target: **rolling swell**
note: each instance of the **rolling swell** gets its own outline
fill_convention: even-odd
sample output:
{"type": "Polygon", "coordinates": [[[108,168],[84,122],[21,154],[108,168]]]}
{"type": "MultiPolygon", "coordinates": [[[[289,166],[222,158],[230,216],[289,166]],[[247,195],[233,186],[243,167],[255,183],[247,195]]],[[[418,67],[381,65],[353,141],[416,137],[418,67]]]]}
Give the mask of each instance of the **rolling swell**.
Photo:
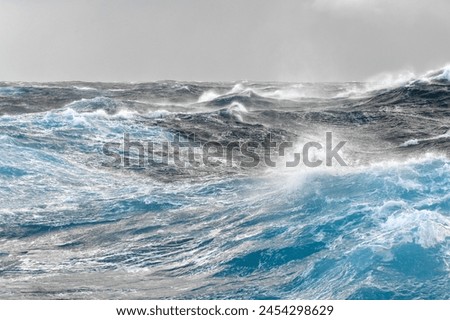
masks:
{"type": "Polygon", "coordinates": [[[187,83],[171,81],[140,84],[121,84],[69,82],[44,84],[22,83],[2,83],[0,87],[0,253],[0,297],[5,298],[80,298],[289,299],[449,299],[450,276],[449,123],[450,84],[444,69],[396,86],[364,91],[366,84],[212,83],[187,83]],[[238,166],[202,166],[181,168],[159,162],[165,151],[161,149],[152,163],[144,167],[103,164],[111,159],[101,151],[105,143],[122,141],[125,132],[135,141],[152,141],[157,147],[179,134],[190,144],[215,141],[225,145],[233,141],[266,143],[268,135],[276,143],[292,141],[299,145],[308,141],[322,141],[326,131],[332,131],[336,138],[348,141],[342,152],[348,166],[308,168],[304,166],[293,168],[259,166],[251,169],[238,166]]]}

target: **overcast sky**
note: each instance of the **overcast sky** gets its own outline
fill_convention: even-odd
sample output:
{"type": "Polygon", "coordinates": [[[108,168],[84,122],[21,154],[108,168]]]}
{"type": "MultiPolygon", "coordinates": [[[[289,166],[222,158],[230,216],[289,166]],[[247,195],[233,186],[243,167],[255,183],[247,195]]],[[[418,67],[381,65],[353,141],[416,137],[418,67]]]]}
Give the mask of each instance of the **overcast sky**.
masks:
{"type": "Polygon", "coordinates": [[[149,81],[166,79],[207,81],[217,80],[340,81],[353,81],[366,80],[380,73],[394,73],[409,70],[419,73],[441,67],[450,61],[450,0],[284,0],[280,1],[250,0],[76,0],[0,0],[0,80],[44,81],[65,80],[109,81],[149,81]]]}

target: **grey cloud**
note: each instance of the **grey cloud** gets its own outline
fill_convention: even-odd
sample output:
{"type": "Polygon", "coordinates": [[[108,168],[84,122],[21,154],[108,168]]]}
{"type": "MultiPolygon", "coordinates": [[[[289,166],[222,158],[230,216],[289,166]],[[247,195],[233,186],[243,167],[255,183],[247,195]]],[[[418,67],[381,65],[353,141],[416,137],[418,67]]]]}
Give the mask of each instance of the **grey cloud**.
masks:
{"type": "Polygon", "coordinates": [[[443,65],[449,61],[450,44],[447,40],[450,21],[446,16],[450,9],[450,2],[440,0],[422,1],[353,0],[277,1],[249,0],[240,1],[180,0],[125,1],[121,0],[63,1],[48,0],[36,1],[24,1],[0,0],[0,80],[50,81],[55,80],[120,81],[149,81],[163,79],[218,81],[246,79],[254,80],[307,81],[336,81],[363,80],[379,73],[411,69],[419,73],[443,65]]]}

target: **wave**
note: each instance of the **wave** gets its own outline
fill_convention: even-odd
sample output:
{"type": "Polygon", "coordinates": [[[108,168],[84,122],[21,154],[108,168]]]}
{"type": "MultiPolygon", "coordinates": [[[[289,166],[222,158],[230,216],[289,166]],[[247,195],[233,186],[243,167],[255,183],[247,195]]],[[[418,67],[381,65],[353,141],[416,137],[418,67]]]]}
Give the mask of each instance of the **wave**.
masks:
{"type": "Polygon", "coordinates": [[[281,88],[272,86],[252,87],[252,85],[246,86],[246,83],[237,83],[229,90],[225,92],[219,93],[213,90],[206,91],[199,97],[198,102],[210,102],[219,99],[225,99],[230,96],[257,96],[265,98],[275,99],[280,100],[296,100],[307,97],[305,93],[302,90],[303,84],[291,84],[281,88]]]}
{"type": "Polygon", "coordinates": [[[438,70],[429,71],[424,75],[415,79],[415,81],[420,82],[424,82],[429,84],[433,82],[449,82],[450,80],[450,65],[448,65],[438,70]]]}
{"type": "Polygon", "coordinates": [[[450,231],[449,203],[450,91],[447,67],[407,81],[385,81],[376,87],[366,83],[254,83],[249,81],[228,83],[193,83],[169,81],[148,83],[55,83],[51,84],[1,83],[0,91],[0,274],[4,275],[0,292],[1,298],[230,299],[449,299],[450,231]],[[327,141],[334,147],[346,141],[339,153],[347,165],[309,167],[303,162],[290,168],[285,164],[298,154],[304,160],[303,147],[310,142],[319,143],[306,155],[311,162],[326,157],[327,141]],[[217,149],[254,144],[253,154],[263,160],[268,154],[276,166],[260,161],[256,167],[242,166],[249,158],[238,152],[231,153],[231,159],[209,154],[201,147],[212,141],[217,149]],[[197,150],[192,161],[183,166],[177,165],[172,154],[182,161],[190,158],[189,148],[197,150]],[[271,144],[293,147],[267,151],[271,144]],[[40,291],[30,290],[36,282],[45,284],[40,291]],[[211,156],[212,165],[201,160],[206,155],[211,156]]]}
{"type": "MultiPolygon", "coordinates": [[[[35,272],[38,264],[21,262],[27,255],[19,257],[20,272],[33,274],[33,279],[49,277],[55,281],[68,270],[83,272],[92,282],[81,282],[89,291],[95,285],[95,297],[107,297],[109,292],[93,277],[119,275],[124,271],[148,277],[158,269],[161,276],[177,283],[182,280],[185,290],[171,289],[164,292],[152,290],[151,298],[273,298],[303,299],[309,297],[328,299],[363,298],[448,298],[448,291],[436,289],[434,282],[446,273],[449,254],[445,249],[450,229],[450,219],[445,213],[448,206],[448,160],[430,160],[391,164],[389,168],[381,166],[338,175],[322,172],[294,177],[298,184],[286,184],[283,175],[242,178],[230,178],[196,184],[178,184],[166,189],[143,177],[138,179],[133,175],[106,175],[87,171],[54,171],[69,177],[53,189],[61,194],[46,204],[61,213],[50,217],[44,208],[34,208],[32,201],[39,198],[39,194],[23,202],[19,208],[35,211],[34,217],[14,209],[12,215],[2,215],[11,227],[2,236],[17,237],[15,250],[26,250],[32,237],[35,247],[46,251],[47,259],[39,264],[41,274],[35,272]],[[71,189],[70,182],[82,173],[96,183],[95,188],[87,182],[77,187],[77,197],[71,189]],[[80,209],[76,203],[96,201],[101,200],[87,210],[80,209]],[[408,258],[420,263],[410,267],[403,262],[408,258]],[[424,182],[431,179],[433,183],[431,191],[424,182]],[[100,242],[105,250],[96,250],[100,242]],[[135,190],[132,195],[126,196],[128,190],[135,190]],[[96,211],[95,219],[88,213],[96,211]],[[279,273],[286,275],[280,280],[279,273]],[[298,183],[305,178],[307,183],[298,183]]],[[[149,290],[155,286],[153,281],[146,284],[139,282],[132,296],[138,297],[143,285],[149,290]]],[[[27,289],[26,279],[14,279],[17,288],[27,289]]],[[[2,246],[0,250],[12,258],[12,249],[2,246]]],[[[59,296],[69,297],[74,294],[58,292],[59,296]]],[[[120,278],[109,284],[120,286],[120,278]]],[[[51,292],[43,292],[44,297],[53,297],[51,292]]],[[[126,293],[119,290],[115,294],[119,296],[126,293]]],[[[7,266],[4,272],[13,272],[7,266]]]]}
{"type": "Polygon", "coordinates": [[[405,147],[413,145],[417,145],[422,142],[426,142],[436,140],[442,139],[446,139],[450,138],[450,131],[447,131],[446,133],[436,136],[428,138],[420,139],[411,139],[405,142],[400,146],[405,147]]]}
{"type": "Polygon", "coordinates": [[[211,101],[221,96],[214,91],[207,91],[203,93],[202,94],[197,101],[200,102],[198,103],[211,101]]]}

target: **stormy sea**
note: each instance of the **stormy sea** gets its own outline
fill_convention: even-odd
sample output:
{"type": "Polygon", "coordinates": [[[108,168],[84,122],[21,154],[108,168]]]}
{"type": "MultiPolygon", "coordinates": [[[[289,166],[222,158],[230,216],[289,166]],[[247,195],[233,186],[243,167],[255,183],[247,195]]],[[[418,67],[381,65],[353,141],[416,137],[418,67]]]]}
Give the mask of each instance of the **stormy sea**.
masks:
{"type": "Polygon", "coordinates": [[[65,82],[43,83],[0,82],[0,299],[450,299],[450,67],[400,82],[296,83],[239,81],[222,83],[163,81],[147,83],[109,83],[65,82]]]}

